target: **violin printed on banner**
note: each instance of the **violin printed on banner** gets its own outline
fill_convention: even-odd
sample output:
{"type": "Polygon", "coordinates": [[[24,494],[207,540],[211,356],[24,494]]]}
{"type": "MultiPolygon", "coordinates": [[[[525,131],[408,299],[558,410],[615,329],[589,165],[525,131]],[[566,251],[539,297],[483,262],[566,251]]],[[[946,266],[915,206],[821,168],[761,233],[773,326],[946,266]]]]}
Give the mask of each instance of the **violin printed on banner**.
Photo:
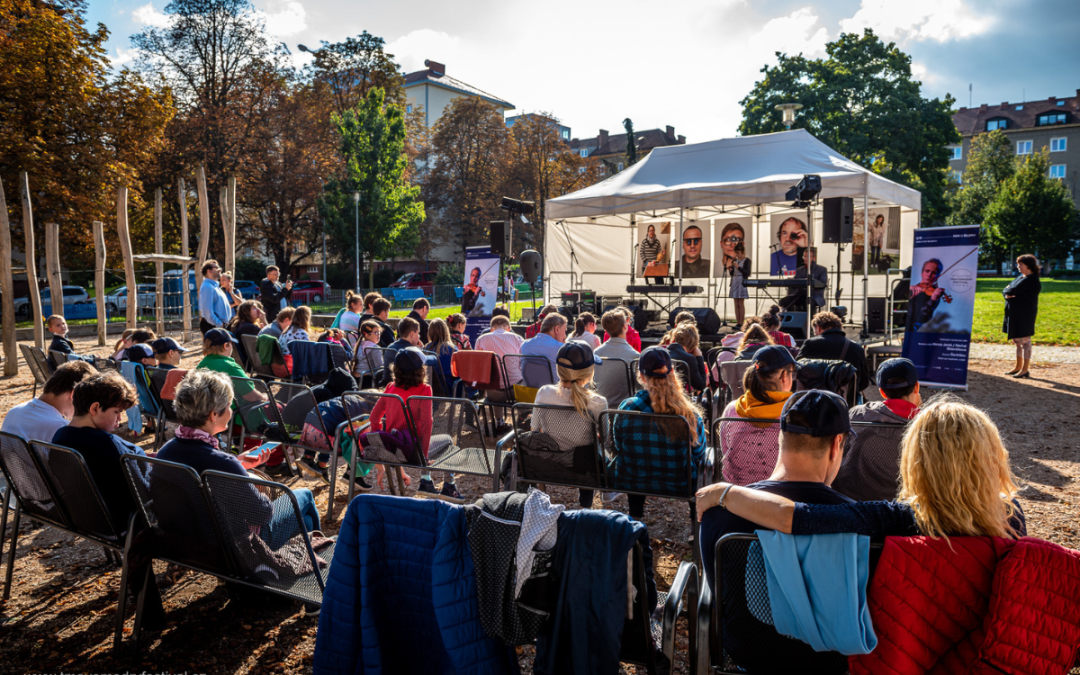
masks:
{"type": "Polygon", "coordinates": [[[921,229],[914,231],[912,275],[902,356],[913,360],[922,384],[966,389],[968,357],[973,317],[978,256],[979,226],[962,226],[921,229]]]}

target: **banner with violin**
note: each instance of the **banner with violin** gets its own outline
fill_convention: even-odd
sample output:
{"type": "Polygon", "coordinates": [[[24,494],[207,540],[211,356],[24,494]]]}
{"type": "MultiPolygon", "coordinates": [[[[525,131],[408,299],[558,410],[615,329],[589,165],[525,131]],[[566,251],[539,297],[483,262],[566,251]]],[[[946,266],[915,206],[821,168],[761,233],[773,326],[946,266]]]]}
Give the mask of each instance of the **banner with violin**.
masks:
{"type": "Polygon", "coordinates": [[[979,226],[961,226],[915,229],[911,281],[902,354],[915,364],[922,385],[966,389],[969,351],[973,318],[978,258],[979,226]]]}

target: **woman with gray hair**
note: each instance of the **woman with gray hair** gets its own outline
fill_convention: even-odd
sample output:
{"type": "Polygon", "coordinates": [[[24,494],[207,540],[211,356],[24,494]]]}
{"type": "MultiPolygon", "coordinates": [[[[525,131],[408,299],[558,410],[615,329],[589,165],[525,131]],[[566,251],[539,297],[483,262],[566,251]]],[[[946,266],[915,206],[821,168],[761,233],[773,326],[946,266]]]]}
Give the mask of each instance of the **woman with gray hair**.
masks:
{"type": "MultiPolygon", "coordinates": [[[[159,459],[189,466],[201,475],[207,469],[247,477],[247,467],[254,467],[262,461],[262,457],[245,455],[235,456],[220,449],[217,435],[227,430],[231,422],[233,391],[229,378],[225,374],[203,369],[197,369],[188,372],[177,388],[173,404],[180,424],[175,433],[175,437],[164,445],[157,455],[159,459]]],[[[296,534],[291,506],[277,508],[268,500],[259,494],[259,502],[246,511],[260,530],[259,535],[272,549],[277,549],[296,534]]],[[[293,492],[296,497],[307,531],[317,531],[321,525],[311,490],[296,488],[293,492]]]]}

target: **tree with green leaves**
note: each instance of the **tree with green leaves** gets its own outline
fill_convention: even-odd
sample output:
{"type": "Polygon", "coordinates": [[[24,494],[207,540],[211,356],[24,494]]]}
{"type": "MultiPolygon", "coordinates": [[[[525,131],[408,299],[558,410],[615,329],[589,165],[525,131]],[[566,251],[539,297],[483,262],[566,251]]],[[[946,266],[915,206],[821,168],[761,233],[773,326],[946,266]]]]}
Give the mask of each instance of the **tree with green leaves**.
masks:
{"type": "Polygon", "coordinates": [[[1050,161],[1048,150],[1030,155],[1018,168],[1012,176],[1004,180],[992,202],[985,209],[985,224],[1000,234],[1002,242],[1017,254],[1032,253],[1045,261],[1065,258],[1071,253],[1080,252],[1080,216],[1063,181],[1048,176],[1050,161]]]}
{"type": "Polygon", "coordinates": [[[968,151],[968,161],[960,182],[950,193],[950,213],[946,222],[950,225],[968,225],[977,224],[981,226],[980,243],[980,257],[988,264],[999,262],[1009,253],[999,233],[985,223],[985,210],[998,194],[1000,186],[1015,173],[1018,165],[1012,143],[1000,129],[974,136],[968,151]]]}
{"type": "Polygon", "coordinates": [[[803,128],[845,156],[890,179],[920,190],[923,196],[922,222],[927,225],[944,223],[949,211],[945,195],[948,176],[948,144],[961,141],[951,118],[954,99],[948,95],[943,100],[922,98],[921,83],[911,77],[911,58],[892,43],[886,44],[868,28],[861,36],[848,32],[826,46],[827,56],[817,60],[777,53],[778,65],[762,67],[763,77],[742,101],[743,119],[738,131],[744,135],[784,131],[784,125],[774,106],[784,103],[803,104],[792,128],[803,128]]]}
{"type": "MultiPolygon", "coordinates": [[[[407,157],[404,152],[406,130],[403,112],[399,105],[385,102],[383,89],[375,87],[369,90],[365,98],[342,115],[334,114],[332,120],[340,140],[339,153],[344,162],[343,175],[327,184],[325,208],[328,238],[334,244],[335,252],[347,261],[354,257],[357,243],[355,219],[358,208],[360,253],[371,261],[398,255],[410,255],[419,242],[419,225],[425,218],[424,205],[420,198],[420,188],[409,184],[406,178],[407,157]],[[353,200],[352,192],[359,192],[358,206],[353,200]]],[[[374,285],[374,265],[369,268],[369,284],[374,285]]]]}
{"type": "Polygon", "coordinates": [[[627,136],[626,153],[627,167],[631,166],[637,162],[637,155],[636,140],[632,120],[629,118],[624,118],[623,125],[627,136]]]}

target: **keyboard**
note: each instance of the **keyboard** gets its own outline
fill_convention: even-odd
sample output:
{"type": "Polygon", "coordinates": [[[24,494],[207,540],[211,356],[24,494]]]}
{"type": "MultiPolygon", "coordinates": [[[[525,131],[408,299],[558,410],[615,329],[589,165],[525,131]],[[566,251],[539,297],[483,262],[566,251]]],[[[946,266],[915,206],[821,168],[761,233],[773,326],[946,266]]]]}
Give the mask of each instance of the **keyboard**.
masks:
{"type": "Polygon", "coordinates": [[[632,285],[626,287],[626,293],[655,294],[699,294],[704,292],[703,288],[699,286],[689,286],[685,285],[681,286],[669,285],[632,285]]]}
{"type": "MultiPolygon", "coordinates": [[[[743,282],[744,286],[752,288],[781,287],[806,287],[811,283],[806,279],[782,278],[761,278],[759,279],[748,279],[743,282]]],[[[815,284],[815,288],[824,288],[824,285],[819,282],[815,284]]]]}

